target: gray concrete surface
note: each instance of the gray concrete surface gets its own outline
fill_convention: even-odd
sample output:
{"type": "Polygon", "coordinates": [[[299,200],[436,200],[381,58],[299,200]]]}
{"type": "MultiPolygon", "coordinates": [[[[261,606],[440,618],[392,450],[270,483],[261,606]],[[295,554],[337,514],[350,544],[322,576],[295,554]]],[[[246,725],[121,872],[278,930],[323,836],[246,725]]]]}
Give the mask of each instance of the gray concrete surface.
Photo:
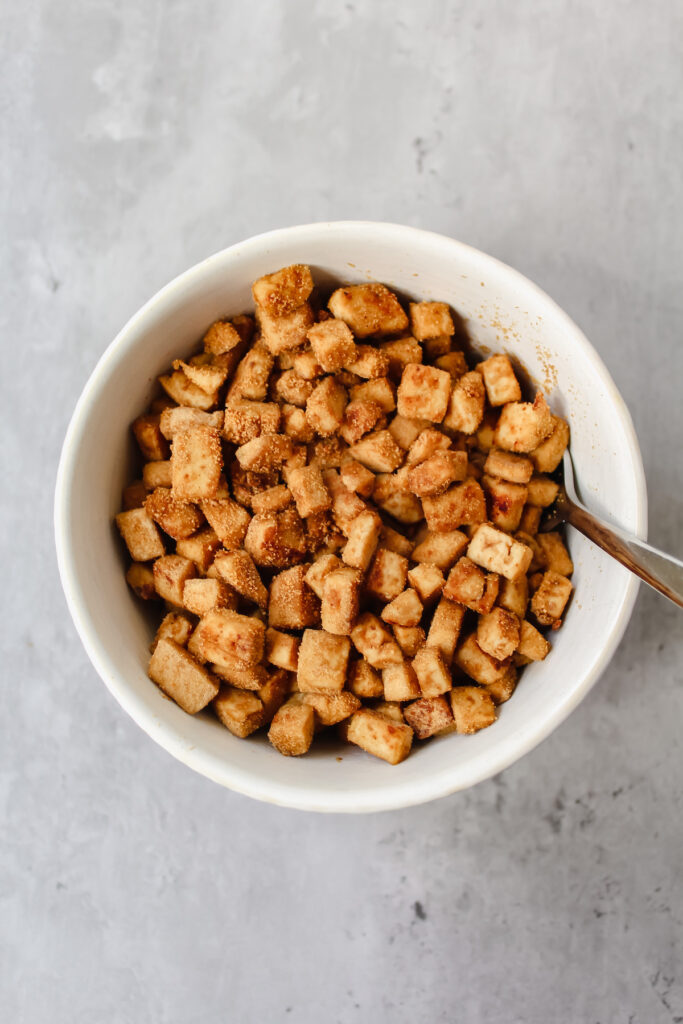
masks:
{"type": "Polygon", "coordinates": [[[648,472],[652,541],[681,551],[681,403],[683,311],[683,8],[674,0],[648,5],[632,0],[309,2],[204,3],[118,0],[28,0],[2,8],[2,302],[2,663],[0,891],[0,1018],[9,1024],[125,1022],[469,1022],[670,1024],[683,1021],[683,852],[681,740],[683,618],[653,593],[641,593],[627,636],[604,677],[578,711],[536,751],[495,780],[427,807],[370,817],[320,817],[260,806],[192,774],[155,746],[124,716],[91,669],[68,618],[56,573],[51,530],[52,487],[63,433],[78,394],[102,350],[132,311],[173,275],[220,247],[270,227],[329,218],[388,219],[440,230],[489,251],[531,276],[575,316],[606,360],[633,414],[648,472]]]}

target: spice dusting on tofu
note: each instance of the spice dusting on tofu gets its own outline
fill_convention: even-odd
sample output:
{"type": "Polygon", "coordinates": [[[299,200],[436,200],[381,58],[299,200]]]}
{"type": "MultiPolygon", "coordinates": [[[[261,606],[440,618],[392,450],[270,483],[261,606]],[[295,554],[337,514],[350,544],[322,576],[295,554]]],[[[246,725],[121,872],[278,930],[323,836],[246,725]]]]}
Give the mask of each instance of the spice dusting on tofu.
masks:
{"type": "Polygon", "coordinates": [[[252,285],[255,310],[212,323],[194,354],[180,353],[159,381],[159,395],[131,426],[141,456],[139,477],[125,488],[116,522],[131,559],[125,579],[140,599],[159,603],[159,621],[148,669],[150,679],[189,715],[210,708],[220,724],[242,739],[264,729],[273,747],[286,757],[306,754],[320,731],[334,729],[342,739],[395,766],[418,744],[446,733],[472,734],[495,723],[499,706],[513,696],[523,666],[547,657],[572,593],[572,562],[560,532],[538,534],[542,511],[554,501],[559,486],[553,477],[569,441],[569,424],[553,414],[540,391],[527,402],[508,355],[500,352],[470,366],[456,334],[452,311],[445,302],[409,302],[408,307],[383,283],[343,285],[326,298],[317,291],[310,268],[297,263],[266,275],[252,285]]]}

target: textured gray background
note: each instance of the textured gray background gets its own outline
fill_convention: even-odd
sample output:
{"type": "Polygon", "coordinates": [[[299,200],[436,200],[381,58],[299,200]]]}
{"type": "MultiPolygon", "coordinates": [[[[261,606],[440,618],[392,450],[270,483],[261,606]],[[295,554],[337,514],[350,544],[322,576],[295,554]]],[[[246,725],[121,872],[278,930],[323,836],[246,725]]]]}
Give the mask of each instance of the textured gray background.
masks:
{"type": "Polygon", "coordinates": [[[2,7],[2,376],[2,643],[0,1017],[6,1022],[285,1022],[428,1021],[661,1024],[683,1020],[681,702],[683,618],[653,593],[641,593],[627,636],[604,677],[578,711],[542,746],[502,776],[463,794],[418,809],[369,817],[320,817],[258,805],[192,774],[151,743],[120,711],[88,664],[68,617],[56,574],[51,529],[52,488],[63,431],[86,377],[114,333],[149,295],[188,265],[225,245],[274,226],[334,218],[386,219],[437,229],[491,252],[531,276],[576,318],[606,360],[633,414],[648,472],[652,541],[680,552],[683,292],[683,10],[680,4],[582,0],[315,2],[202,3],[125,0],[30,0],[2,7]]]}

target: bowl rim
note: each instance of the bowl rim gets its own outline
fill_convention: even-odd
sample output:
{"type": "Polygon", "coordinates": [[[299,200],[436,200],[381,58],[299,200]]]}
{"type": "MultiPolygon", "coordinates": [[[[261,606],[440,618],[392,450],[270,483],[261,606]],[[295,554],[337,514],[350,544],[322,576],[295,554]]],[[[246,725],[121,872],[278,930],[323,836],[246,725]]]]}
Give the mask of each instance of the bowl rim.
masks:
{"type": "Polygon", "coordinates": [[[600,356],[577,325],[553,299],[525,275],[489,254],[448,236],[407,225],[361,220],[313,222],[260,233],[217,251],[170,280],[133,314],[102,353],[80,394],[66,432],[57,471],[54,501],[54,530],[59,573],[69,612],[91,663],[115,699],[138,726],[170,754],[199,773],[236,792],[269,803],[307,811],[360,813],[399,809],[432,801],[479,783],[506,769],[542,742],[577,707],[605,669],[620,642],[633,610],[639,583],[634,575],[627,579],[616,621],[591,669],[571,695],[538,726],[518,735],[516,742],[489,752],[467,771],[460,766],[457,780],[446,770],[406,783],[405,787],[388,790],[373,787],[361,795],[357,790],[317,790],[260,778],[229,764],[222,763],[218,772],[214,759],[199,747],[191,745],[173,726],[158,719],[137,697],[111,660],[106,648],[91,625],[81,585],[74,570],[73,548],[69,528],[70,495],[77,470],[79,449],[90,412],[99,391],[107,384],[111,364],[124,355],[136,330],[169,296],[200,279],[210,267],[238,249],[261,249],[276,241],[324,232],[380,232],[386,237],[419,237],[465,256],[471,264],[501,272],[532,294],[574,337],[613,402],[631,457],[635,488],[635,533],[645,540],[647,528],[647,492],[640,448],[629,410],[600,356]]]}

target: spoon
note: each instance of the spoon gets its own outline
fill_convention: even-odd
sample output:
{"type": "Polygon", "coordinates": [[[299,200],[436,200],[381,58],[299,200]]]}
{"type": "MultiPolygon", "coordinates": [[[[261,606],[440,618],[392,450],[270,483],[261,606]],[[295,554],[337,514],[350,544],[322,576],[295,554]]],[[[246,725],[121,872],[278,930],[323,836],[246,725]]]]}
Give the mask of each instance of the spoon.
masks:
{"type": "Polygon", "coordinates": [[[567,522],[653,588],[664,595],[677,605],[683,608],[683,561],[656,549],[643,541],[606,522],[587,510],[578,500],[575,487],[572,461],[568,449],[563,457],[564,484],[560,486],[558,496],[541,523],[540,532],[547,532],[567,522]]]}

